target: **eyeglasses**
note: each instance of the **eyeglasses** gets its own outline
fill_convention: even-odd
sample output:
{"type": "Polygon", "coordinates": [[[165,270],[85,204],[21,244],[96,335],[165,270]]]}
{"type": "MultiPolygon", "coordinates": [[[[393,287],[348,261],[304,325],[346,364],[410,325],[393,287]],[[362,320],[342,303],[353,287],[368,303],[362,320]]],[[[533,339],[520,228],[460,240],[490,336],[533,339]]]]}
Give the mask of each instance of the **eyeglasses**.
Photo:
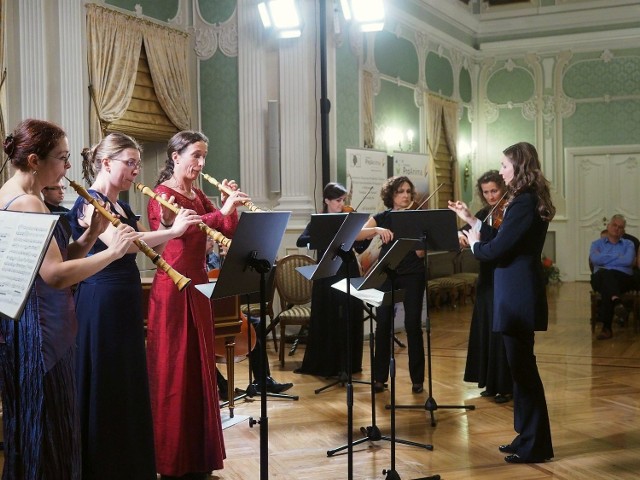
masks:
{"type": "Polygon", "coordinates": [[[53,158],[62,161],[63,163],[68,164],[70,159],[71,153],[67,153],[65,156],[64,154],[58,157],[50,156],[47,157],[49,158],[53,158]]]}
{"type": "Polygon", "coordinates": [[[65,191],[67,187],[63,186],[47,186],[49,187],[44,187],[45,190],[52,191],[54,190],[65,191]]]}
{"type": "Polygon", "coordinates": [[[128,168],[135,169],[141,169],[142,165],[142,161],[138,161],[131,159],[127,159],[125,160],[121,159],[113,158],[110,160],[118,161],[124,163],[128,168]]]}

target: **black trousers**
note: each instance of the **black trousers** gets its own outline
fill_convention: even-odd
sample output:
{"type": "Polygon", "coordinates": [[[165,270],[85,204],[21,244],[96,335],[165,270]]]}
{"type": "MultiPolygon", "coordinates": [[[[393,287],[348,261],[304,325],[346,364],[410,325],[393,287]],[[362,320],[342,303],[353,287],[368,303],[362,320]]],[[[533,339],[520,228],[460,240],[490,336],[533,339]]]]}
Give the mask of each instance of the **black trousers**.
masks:
{"type": "Polygon", "coordinates": [[[613,296],[619,297],[625,292],[634,289],[634,279],[632,275],[628,275],[620,271],[611,269],[600,269],[591,276],[591,285],[594,291],[600,293],[601,299],[599,303],[598,318],[603,324],[603,329],[611,330],[614,311],[614,305],[612,301],[613,296]]]}
{"type": "MultiPolygon", "coordinates": [[[[423,384],[425,375],[425,357],[422,324],[422,315],[423,299],[425,291],[425,280],[423,272],[414,274],[399,275],[395,282],[395,289],[404,289],[404,324],[407,335],[407,339],[409,363],[409,370],[412,383],[417,384],[423,384]]],[[[391,340],[391,323],[393,319],[393,306],[377,307],[376,319],[374,374],[375,381],[386,382],[389,373],[391,340]]],[[[386,281],[381,290],[390,291],[392,283],[386,281]]]]}
{"type": "Polygon", "coordinates": [[[514,384],[514,429],[518,434],[511,444],[521,458],[531,461],[538,462],[554,457],[551,436],[549,418],[543,385],[539,374],[534,353],[534,332],[524,332],[516,334],[503,333],[503,337],[508,361],[514,384]]]}

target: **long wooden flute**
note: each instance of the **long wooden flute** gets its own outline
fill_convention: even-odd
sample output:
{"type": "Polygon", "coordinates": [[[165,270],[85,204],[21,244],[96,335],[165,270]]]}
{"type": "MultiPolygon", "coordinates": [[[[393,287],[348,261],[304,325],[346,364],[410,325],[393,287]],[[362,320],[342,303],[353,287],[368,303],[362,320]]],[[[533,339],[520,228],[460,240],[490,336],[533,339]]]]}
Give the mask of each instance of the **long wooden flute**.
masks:
{"type": "MultiPolygon", "coordinates": [[[[233,190],[223,185],[217,180],[213,177],[205,173],[200,173],[207,181],[215,186],[223,193],[229,196],[233,193],[233,190]]],[[[249,200],[245,200],[241,202],[241,203],[252,212],[264,212],[265,210],[258,208],[254,203],[249,200]]]]}
{"type": "MultiPolygon", "coordinates": [[[[146,185],[140,183],[134,182],[134,186],[135,188],[177,214],[181,208],[179,205],[171,203],[163,198],[146,185]]],[[[231,245],[231,240],[223,235],[222,233],[208,226],[203,221],[196,225],[202,232],[211,237],[215,241],[221,245],[228,247],[231,245]]]]}
{"type": "MultiPolygon", "coordinates": [[[[191,283],[191,280],[173,269],[163,258],[142,240],[138,239],[133,242],[154,264],[168,275],[177,287],[180,292],[191,283]]],[[[118,227],[122,222],[108,211],[92,196],[88,192],[85,188],[65,176],[73,189],[96,209],[106,218],[109,220],[114,227],[118,227]]]]}

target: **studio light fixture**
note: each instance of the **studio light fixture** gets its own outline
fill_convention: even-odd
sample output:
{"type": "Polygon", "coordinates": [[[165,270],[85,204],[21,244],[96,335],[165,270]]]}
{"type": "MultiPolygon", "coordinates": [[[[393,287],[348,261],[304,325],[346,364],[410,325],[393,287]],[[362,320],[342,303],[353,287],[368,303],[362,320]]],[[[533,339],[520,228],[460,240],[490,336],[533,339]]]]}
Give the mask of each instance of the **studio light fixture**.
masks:
{"type": "Polygon", "coordinates": [[[346,21],[354,21],[360,25],[361,31],[366,32],[381,31],[384,26],[384,19],[385,17],[383,0],[341,0],[341,6],[344,17],[346,21]]]}
{"type": "Polygon", "coordinates": [[[295,0],[270,0],[268,1],[262,1],[258,3],[258,9],[264,28],[276,30],[278,38],[296,38],[301,36],[301,29],[302,27],[298,10],[295,0]]]}

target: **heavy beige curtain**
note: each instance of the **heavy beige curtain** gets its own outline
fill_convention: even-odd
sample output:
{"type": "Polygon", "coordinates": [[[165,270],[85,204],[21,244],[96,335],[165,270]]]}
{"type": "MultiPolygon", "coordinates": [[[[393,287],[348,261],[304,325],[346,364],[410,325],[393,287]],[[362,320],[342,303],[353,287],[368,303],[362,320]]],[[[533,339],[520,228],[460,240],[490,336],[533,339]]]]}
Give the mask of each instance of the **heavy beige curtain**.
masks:
{"type": "MultiPolygon", "coordinates": [[[[6,134],[5,118],[6,118],[6,97],[5,90],[6,70],[4,52],[4,48],[6,27],[5,0],[0,0],[0,140],[4,141],[6,134]]],[[[9,164],[7,163],[0,176],[0,185],[2,185],[9,179],[10,173],[9,164]]],[[[3,164],[7,160],[3,149],[0,154],[0,168],[3,164]]]]}
{"type": "Polygon", "coordinates": [[[159,26],[150,24],[142,24],[143,37],[151,75],[158,100],[163,109],[171,121],[181,130],[189,129],[191,125],[191,103],[187,60],[188,56],[189,39],[186,34],[159,26]]]}
{"type": "Polygon", "coordinates": [[[433,192],[437,186],[436,159],[439,145],[441,141],[446,141],[451,156],[452,170],[456,174],[452,176],[453,183],[453,192],[454,198],[460,198],[460,188],[458,179],[457,158],[458,118],[457,120],[458,105],[456,102],[441,98],[431,94],[426,94],[426,99],[425,103],[426,107],[427,144],[430,157],[428,174],[430,191],[433,192]],[[447,138],[441,139],[441,132],[444,132],[447,138]]]}
{"type": "Polygon", "coordinates": [[[90,137],[92,144],[100,141],[109,125],[123,115],[129,104],[133,91],[138,60],[142,43],[142,31],[138,28],[133,28],[131,20],[126,16],[90,3],[87,7],[88,56],[89,79],[91,96],[90,137]]]}
{"type": "Polygon", "coordinates": [[[143,137],[167,139],[175,132],[174,127],[179,130],[191,128],[191,104],[188,60],[189,38],[186,33],[92,4],[87,6],[87,16],[89,77],[92,100],[90,133],[92,143],[99,141],[107,130],[116,130],[143,137]],[[132,101],[135,92],[138,64],[143,43],[150,71],[143,78],[146,87],[141,90],[142,96],[132,101]],[[147,135],[142,133],[146,125],[147,135]]]}

